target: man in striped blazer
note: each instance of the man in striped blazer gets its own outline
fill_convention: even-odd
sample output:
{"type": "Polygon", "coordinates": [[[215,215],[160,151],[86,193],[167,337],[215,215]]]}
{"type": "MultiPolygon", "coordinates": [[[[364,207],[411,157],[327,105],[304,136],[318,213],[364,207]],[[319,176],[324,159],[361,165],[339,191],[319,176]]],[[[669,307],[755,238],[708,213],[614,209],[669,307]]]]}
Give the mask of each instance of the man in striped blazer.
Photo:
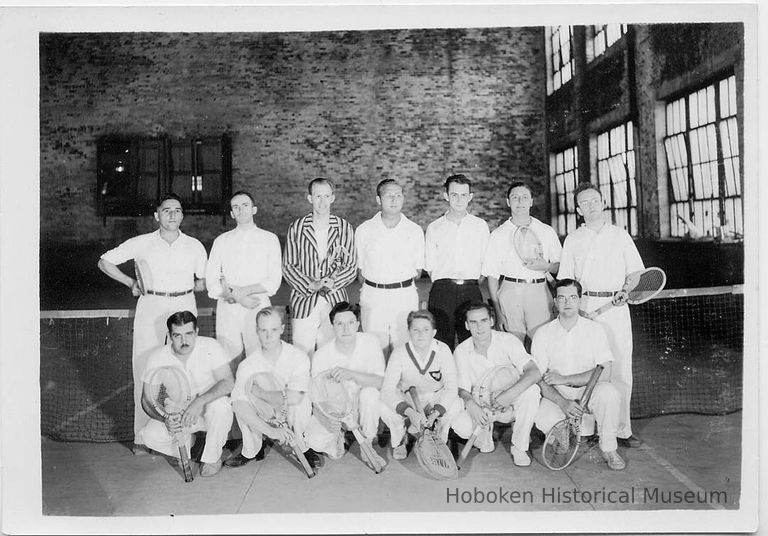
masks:
{"type": "Polygon", "coordinates": [[[316,348],[331,340],[334,334],[329,317],[330,309],[337,303],[348,300],[346,288],[356,277],[357,259],[352,226],[345,220],[329,212],[335,199],[333,183],[325,178],[317,178],[309,182],[307,200],[312,206],[311,213],[293,222],[288,231],[283,259],[283,276],[292,289],[290,299],[292,322],[293,344],[312,356],[316,348]]]}

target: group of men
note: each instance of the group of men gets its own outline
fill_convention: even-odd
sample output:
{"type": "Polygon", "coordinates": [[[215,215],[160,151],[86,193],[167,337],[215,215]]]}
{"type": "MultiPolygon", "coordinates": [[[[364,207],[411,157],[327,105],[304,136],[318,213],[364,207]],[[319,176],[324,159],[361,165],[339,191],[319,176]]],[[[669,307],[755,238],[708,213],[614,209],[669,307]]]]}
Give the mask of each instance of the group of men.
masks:
{"type": "MultiPolygon", "coordinates": [[[[314,467],[322,464],[321,452],[334,459],[344,453],[338,428],[313,410],[308,388],[313,375],[328,370],[336,380],[357,386],[359,420],[365,441],[372,441],[381,421],[389,428],[394,459],[406,457],[406,429],[414,430],[426,417],[405,396],[404,389],[414,385],[445,440],[451,430],[465,439],[479,423],[489,430],[488,414],[479,407],[473,389],[485,369],[508,363],[519,369],[520,380],[499,397],[509,409],[494,418],[505,423],[514,420],[511,452],[515,465],[529,465],[528,444],[533,423],[544,432],[565,416],[581,416],[582,409],[575,401],[596,364],[607,365],[589,408],[595,417],[602,452],[611,469],[624,468],[616,443],[633,448],[641,443],[631,432],[629,413],[632,341],[628,307],[615,307],[594,321],[578,315],[611,300],[629,274],[644,267],[630,235],[610,223],[600,191],[588,182],[579,185],[573,195],[585,224],[567,236],[563,247],[554,229],[530,215],[534,192],[523,182],[512,183],[505,194],[511,217],[491,233],[485,221],[467,211],[473,196],[471,180],[464,175],[451,175],[444,183],[448,211],[425,230],[401,213],[405,199],[402,185],[388,178],[377,185],[375,199],[381,211],[355,229],[330,210],[335,200],[334,184],[322,177],[309,182],[307,199],[313,210],[290,225],[282,254],[277,236],[255,225],[256,205],[249,192],[236,192],[229,201],[236,227],[215,239],[208,260],[202,243],[180,231],[183,214],[180,198],[170,194],[160,200],[155,215],[159,230],[130,239],[102,256],[98,268],[139,295],[134,325],[135,454],[150,448],[172,456],[169,427],[162,424],[144,396],[152,368],[171,363],[185,371],[196,397],[185,412],[186,431],[207,429],[202,475],[216,474],[222,466],[221,450],[236,416],[235,436],[242,435],[242,450],[223,464],[235,468],[263,455],[262,436],[285,443],[285,433],[300,434],[308,447],[307,458],[314,467]],[[271,427],[257,416],[245,395],[244,378],[255,371],[271,371],[285,383],[290,433],[271,427]],[[194,292],[204,290],[216,301],[216,340],[198,336],[194,292]],[[520,258],[511,239],[521,225],[532,229],[542,242],[538,259],[520,258]],[[281,339],[285,319],[270,303],[283,278],[289,284],[292,345],[281,339]],[[432,280],[427,310],[420,310],[415,282],[425,269],[432,280]],[[130,260],[139,261],[146,271],[143,295],[135,279],[117,266],[130,260]],[[360,277],[360,308],[350,305],[346,287],[360,277]],[[491,307],[484,300],[480,285],[486,278],[491,307]],[[553,290],[547,282],[559,278],[553,290]]],[[[483,453],[493,449],[492,434],[484,432],[475,443],[483,453]]]]}

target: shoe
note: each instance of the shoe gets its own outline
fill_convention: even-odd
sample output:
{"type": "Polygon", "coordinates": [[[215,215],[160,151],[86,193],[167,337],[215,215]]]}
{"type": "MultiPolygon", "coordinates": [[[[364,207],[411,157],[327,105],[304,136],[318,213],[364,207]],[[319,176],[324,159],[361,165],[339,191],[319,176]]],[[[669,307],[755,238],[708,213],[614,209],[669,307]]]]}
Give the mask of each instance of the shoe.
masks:
{"type": "Polygon", "coordinates": [[[134,443],[131,448],[131,451],[134,456],[143,456],[151,454],[151,452],[149,448],[142,444],[136,444],[134,443]]]}
{"type": "Polygon", "coordinates": [[[313,469],[321,468],[324,464],[324,460],[322,455],[318,453],[311,449],[309,449],[303,453],[308,462],[313,469]]]}
{"type": "Polygon", "coordinates": [[[341,459],[348,447],[346,443],[345,436],[342,434],[337,434],[337,435],[332,447],[330,447],[327,453],[329,457],[334,460],[341,459]]]}
{"type": "Polygon", "coordinates": [[[617,450],[612,451],[608,452],[601,451],[602,456],[607,463],[610,469],[615,470],[621,470],[625,469],[626,465],[625,461],[622,459],[617,450]]]}
{"type": "Polygon", "coordinates": [[[220,472],[222,468],[222,463],[220,459],[215,462],[211,463],[202,462],[202,467],[200,472],[200,476],[205,477],[212,477],[220,472]]]}
{"type": "Polygon", "coordinates": [[[254,460],[264,460],[263,449],[256,457],[252,458],[248,458],[240,454],[236,456],[230,458],[223,462],[223,466],[230,468],[235,468],[243,466],[249,463],[254,460]]]}
{"type": "Polygon", "coordinates": [[[631,437],[625,438],[617,438],[618,444],[623,447],[628,448],[637,448],[643,445],[644,442],[639,438],[634,435],[629,436],[631,437]]]}
{"type": "Polygon", "coordinates": [[[398,446],[393,448],[393,452],[392,453],[393,459],[402,460],[407,458],[407,450],[406,445],[404,440],[398,446]]]}
{"type": "Polygon", "coordinates": [[[521,467],[526,467],[531,465],[531,460],[528,454],[524,451],[518,448],[514,444],[510,448],[510,453],[513,459],[514,465],[521,467]]]}

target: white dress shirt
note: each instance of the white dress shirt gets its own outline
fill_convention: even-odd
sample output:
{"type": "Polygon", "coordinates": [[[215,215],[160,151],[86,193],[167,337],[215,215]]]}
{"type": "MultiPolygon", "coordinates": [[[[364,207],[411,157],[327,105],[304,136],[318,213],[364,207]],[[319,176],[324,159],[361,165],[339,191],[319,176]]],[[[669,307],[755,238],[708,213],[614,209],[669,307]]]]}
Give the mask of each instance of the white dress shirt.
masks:
{"type": "Polygon", "coordinates": [[[384,284],[401,282],[415,277],[417,271],[424,268],[424,254],[425,242],[424,233],[420,226],[401,214],[399,222],[392,228],[386,227],[381,218],[381,213],[377,213],[374,217],[362,223],[355,232],[355,242],[358,255],[358,266],[361,270],[363,277],[374,283],[384,284]]]}
{"type": "Polygon", "coordinates": [[[469,213],[457,224],[450,220],[445,215],[432,222],[427,228],[425,240],[425,268],[430,274],[432,281],[436,281],[440,279],[479,279],[482,265],[490,235],[489,227],[485,221],[469,213]]]}

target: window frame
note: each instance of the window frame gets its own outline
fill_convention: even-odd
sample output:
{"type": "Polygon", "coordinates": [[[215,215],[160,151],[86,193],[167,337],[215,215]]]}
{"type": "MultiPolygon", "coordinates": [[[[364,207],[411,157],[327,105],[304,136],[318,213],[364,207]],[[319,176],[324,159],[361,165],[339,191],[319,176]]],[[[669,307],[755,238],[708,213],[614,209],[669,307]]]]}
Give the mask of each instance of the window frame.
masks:
{"type": "Polygon", "coordinates": [[[637,173],[637,154],[634,141],[636,137],[634,122],[630,119],[594,135],[594,166],[597,185],[601,192],[611,216],[613,224],[623,228],[633,237],[640,237],[639,201],[637,173]],[[622,182],[626,184],[623,188],[622,182]]]}
{"type": "Polygon", "coordinates": [[[573,42],[574,40],[574,30],[572,25],[545,26],[545,40],[547,83],[547,96],[552,94],[574,78],[575,74],[575,59],[573,42]],[[563,61],[564,42],[559,38],[564,28],[568,29],[567,51],[569,56],[567,63],[563,61]],[[558,36],[558,44],[556,51],[553,43],[555,34],[558,36]],[[567,78],[564,79],[563,70],[568,67],[567,74],[567,78]]]}
{"type": "Polygon", "coordinates": [[[578,227],[579,223],[573,191],[579,183],[579,163],[578,144],[574,144],[556,152],[551,152],[549,160],[551,203],[552,209],[551,224],[559,236],[565,236],[578,227]],[[573,166],[569,167],[565,164],[573,166]]]}

